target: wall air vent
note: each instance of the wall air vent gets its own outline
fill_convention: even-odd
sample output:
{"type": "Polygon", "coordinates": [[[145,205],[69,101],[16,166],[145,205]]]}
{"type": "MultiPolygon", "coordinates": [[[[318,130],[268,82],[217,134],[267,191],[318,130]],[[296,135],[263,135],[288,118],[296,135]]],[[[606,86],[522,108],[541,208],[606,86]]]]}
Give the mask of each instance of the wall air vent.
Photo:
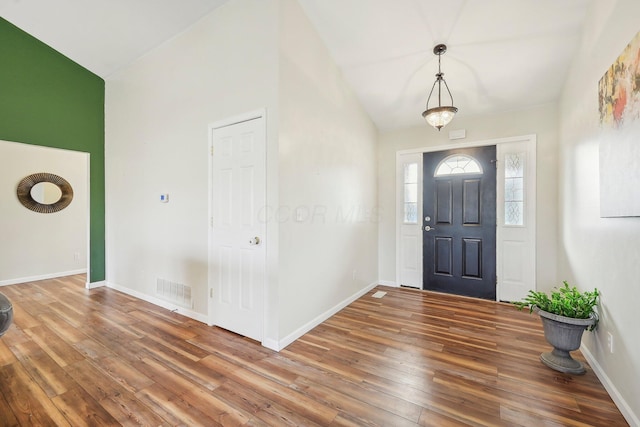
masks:
{"type": "Polygon", "coordinates": [[[168,302],[174,303],[182,307],[190,309],[193,309],[192,292],[191,286],[186,285],[164,279],[157,278],[157,286],[156,293],[158,297],[168,302]]]}

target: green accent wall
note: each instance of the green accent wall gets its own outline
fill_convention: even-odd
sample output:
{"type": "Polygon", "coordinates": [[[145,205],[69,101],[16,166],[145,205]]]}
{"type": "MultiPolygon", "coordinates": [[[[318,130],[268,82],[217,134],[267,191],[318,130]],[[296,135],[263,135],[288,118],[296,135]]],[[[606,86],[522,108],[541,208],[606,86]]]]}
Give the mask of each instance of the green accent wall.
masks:
{"type": "Polygon", "coordinates": [[[91,283],[105,280],[105,201],[104,156],[104,112],[105,84],[104,80],[0,17],[0,139],[10,141],[73,150],[90,153],[90,271],[87,278],[91,283]]]}

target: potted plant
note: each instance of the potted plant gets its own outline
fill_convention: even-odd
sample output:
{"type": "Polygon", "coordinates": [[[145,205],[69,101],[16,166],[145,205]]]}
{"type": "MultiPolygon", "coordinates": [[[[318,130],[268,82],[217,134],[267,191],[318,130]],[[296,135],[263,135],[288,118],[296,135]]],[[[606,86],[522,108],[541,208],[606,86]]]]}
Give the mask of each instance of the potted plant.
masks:
{"type": "Polygon", "coordinates": [[[576,350],[580,347],[582,335],[585,329],[591,331],[596,329],[599,319],[595,308],[598,302],[599,294],[598,290],[581,292],[574,287],[570,287],[567,281],[563,281],[564,286],[552,292],[550,296],[545,293],[531,290],[523,300],[514,304],[521,310],[528,306],[530,313],[535,312],[540,315],[546,340],[554,347],[553,351],[541,354],[540,359],[547,366],[558,371],[571,374],[584,374],[586,370],[582,364],[571,357],[570,352],[576,350]]]}

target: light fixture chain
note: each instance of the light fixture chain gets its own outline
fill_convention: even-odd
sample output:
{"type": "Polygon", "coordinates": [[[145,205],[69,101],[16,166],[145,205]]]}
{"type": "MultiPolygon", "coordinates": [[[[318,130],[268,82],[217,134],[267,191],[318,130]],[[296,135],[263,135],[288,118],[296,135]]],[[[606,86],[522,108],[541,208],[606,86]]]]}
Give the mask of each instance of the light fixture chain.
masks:
{"type": "Polygon", "coordinates": [[[446,52],[447,48],[445,44],[439,44],[434,47],[433,51],[438,57],[438,73],[436,74],[436,78],[430,92],[427,100],[426,109],[422,115],[428,123],[438,130],[439,130],[451,121],[458,110],[457,108],[453,106],[453,97],[449,88],[443,76],[444,74],[441,70],[441,56],[446,52]],[[443,81],[452,104],[449,106],[442,106],[442,88],[441,88],[443,81]],[[438,86],[438,106],[433,108],[429,108],[429,103],[437,82],[438,86]]]}

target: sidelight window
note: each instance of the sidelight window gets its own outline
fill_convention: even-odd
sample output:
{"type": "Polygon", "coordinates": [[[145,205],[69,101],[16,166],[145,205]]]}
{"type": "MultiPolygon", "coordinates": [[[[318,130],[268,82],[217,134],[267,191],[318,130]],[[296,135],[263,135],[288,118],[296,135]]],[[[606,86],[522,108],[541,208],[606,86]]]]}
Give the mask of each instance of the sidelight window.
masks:
{"type": "Polygon", "coordinates": [[[525,153],[510,153],[505,155],[504,164],[505,162],[505,189],[504,196],[505,210],[504,219],[505,225],[516,226],[524,226],[524,175],[525,153]]]}
{"type": "Polygon", "coordinates": [[[418,208],[417,204],[418,200],[418,163],[406,163],[404,166],[404,213],[404,217],[403,222],[406,224],[418,224],[418,208]]]}

